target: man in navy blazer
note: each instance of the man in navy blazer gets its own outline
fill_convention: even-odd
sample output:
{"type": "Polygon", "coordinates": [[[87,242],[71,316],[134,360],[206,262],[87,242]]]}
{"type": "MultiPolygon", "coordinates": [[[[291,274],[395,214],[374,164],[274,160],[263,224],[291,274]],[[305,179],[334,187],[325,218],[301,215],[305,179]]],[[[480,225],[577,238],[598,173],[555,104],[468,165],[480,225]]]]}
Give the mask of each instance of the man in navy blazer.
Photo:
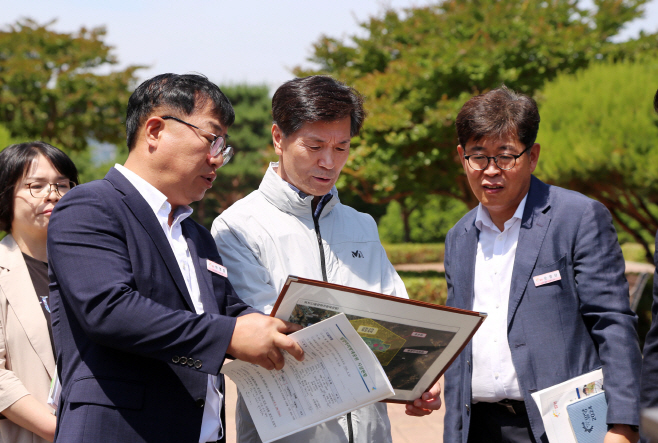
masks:
{"type": "MultiPolygon", "coordinates": [[[[642,408],[658,408],[658,269],[654,272],[653,287],[652,322],[650,329],[646,336],[643,352],[644,356],[642,368],[641,395],[641,404],[642,408]]],[[[656,238],[656,248],[654,256],[654,264],[658,264],[658,232],[656,238]]],[[[654,109],[658,114],[658,90],[654,97],[654,109]]],[[[647,437],[644,441],[650,441],[647,437]]]]}
{"type": "Polygon", "coordinates": [[[227,130],[234,120],[233,108],[223,93],[203,76],[164,74],[142,83],[131,96],[127,111],[128,158],[124,166],[115,165],[104,179],[76,187],[52,215],[48,236],[53,332],[62,387],[55,442],[196,442],[224,441],[223,408],[223,377],[219,373],[226,354],[270,368],[283,366],[281,347],[301,359],[303,351],[283,333],[298,328],[264,315],[240,301],[227,279],[227,273],[240,271],[223,268],[211,234],[189,218],[191,202],[201,199],[216,177],[215,171],[230,159],[231,148],[226,145],[227,130]]]}
{"type": "Polygon", "coordinates": [[[624,262],[610,214],[603,205],[578,193],[545,184],[532,175],[539,159],[540,147],[535,141],[540,121],[536,103],[530,98],[502,87],[468,100],[457,117],[458,153],[471,188],[480,203],[452,228],[446,238],[445,265],[449,306],[485,312],[489,314],[482,327],[445,374],[445,408],[444,443],[489,442],[548,442],[539,410],[531,397],[532,393],[602,367],[608,410],[606,419],[609,427],[605,442],[634,442],[638,440],[640,354],[636,331],[637,316],[630,310],[624,262]]]}

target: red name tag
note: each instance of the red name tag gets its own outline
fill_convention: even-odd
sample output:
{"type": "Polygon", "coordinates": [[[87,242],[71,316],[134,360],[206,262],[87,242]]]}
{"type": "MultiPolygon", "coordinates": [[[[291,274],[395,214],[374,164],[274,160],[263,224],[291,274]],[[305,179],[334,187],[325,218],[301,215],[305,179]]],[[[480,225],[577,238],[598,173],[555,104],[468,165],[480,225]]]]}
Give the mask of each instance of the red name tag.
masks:
{"type": "Polygon", "coordinates": [[[219,275],[227,278],[227,268],[221,265],[210,260],[207,260],[207,269],[210,271],[219,275]]]}

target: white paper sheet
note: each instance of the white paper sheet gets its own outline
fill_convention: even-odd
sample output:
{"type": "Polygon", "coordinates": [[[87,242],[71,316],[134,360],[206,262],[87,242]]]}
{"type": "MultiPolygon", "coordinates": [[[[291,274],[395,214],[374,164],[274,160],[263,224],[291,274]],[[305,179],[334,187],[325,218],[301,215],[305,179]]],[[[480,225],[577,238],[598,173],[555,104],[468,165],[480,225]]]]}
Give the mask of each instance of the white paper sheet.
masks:
{"type": "Polygon", "coordinates": [[[285,365],[281,371],[274,370],[270,371],[256,365],[237,360],[224,365],[221,371],[235,382],[245,401],[263,443],[273,441],[339,416],[356,409],[394,395],[394,391],[381,365],[344,315],[340,314],[290,335],[305,350],[305,359],[300,363],[284,351],[285,365]]]}
{"type": "Polygon", "coordinates": [[[602,391],[603,377],[602,370],[598,369],[537,392],[533,393],[532,396],[540,411],[549,442],[554,443],[577,443],[570,422],[566,407],[574,401],[602,391]]]}

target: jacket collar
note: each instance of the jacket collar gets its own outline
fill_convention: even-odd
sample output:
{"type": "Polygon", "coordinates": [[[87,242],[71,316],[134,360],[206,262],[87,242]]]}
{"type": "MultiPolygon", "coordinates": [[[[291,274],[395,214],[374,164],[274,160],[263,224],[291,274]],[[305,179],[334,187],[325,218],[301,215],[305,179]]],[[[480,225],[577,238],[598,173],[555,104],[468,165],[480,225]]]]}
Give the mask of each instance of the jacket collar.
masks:
{"type": "MultiPolygon", "coordinates": [[[[304,198],[277,174],[276,169],[278,166],[278,162],[272,162],[269,167],[258,189],[269,202],[282,211],[300,218],[312,220],[312,204],[313,196],[308,195],[304,198]]],[[[326,204],[321,213],[320,218],[326,217],[337,203],[339,203],[338,193],[335,186],[329,191],[333,196],[326,204]]]]}
{"type": "MultiPolygon", "coordinates": [[[[542,244],[550,222],[550,187],[532,175],[531,183],[522,217],[510,290],[508,316],[508,323],[511,322],[535,265],[542,244]]],[[[456,240],[455,257],[452,262],[456,264],[455,269],[457,276],[453,281],[466,283],[454,285],[456,295],[463,299],[463,305],[469,309],[473,307],[475,268],[479,232],[475,225],[477,209],[473,209],[465,216],[463,222],[463,229],[456,240]]]]}
{"type": "Polygon", "coordinates": [[[510,290],[508,310],[508,325],[511,323],[535,266],[541,248],[551,220],[550,187],[532,175],[531,184],[519,234],[510,290]]]}
{"type": "Polygon", "coordinates": [[[8,302],[12,307],[29,341],[44,365],[50,377],[54,377],[55,363],[46,319],[38,302],[28,269],[19,247],[11,235],[7,235],[0,243],[0,287],[4,293],[8,302]]]}
{"type": "Polygon", "coordinates": [[[124,195],[122,199],[150,237],[160,254],[185,301],[188,309],[194,312],[194,306],[177,262],[168,240],[165,235],[155,214],[144,198],[125,176],[115,168],[111,168],[105,177],[117,190],[124,195]]]}

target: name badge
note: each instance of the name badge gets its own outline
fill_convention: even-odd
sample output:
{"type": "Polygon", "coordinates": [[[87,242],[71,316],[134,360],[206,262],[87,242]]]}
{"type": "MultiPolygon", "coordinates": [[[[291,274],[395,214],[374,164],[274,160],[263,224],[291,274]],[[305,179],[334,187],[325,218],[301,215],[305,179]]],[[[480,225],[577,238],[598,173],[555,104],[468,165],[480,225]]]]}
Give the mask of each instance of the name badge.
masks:
{"type": "Polygon", "coordinates": [[[227,268],[221,265],[210,260],[207,260],[207,269],[212,272],[224,277],[227,278],[227,268]]]}
{"type": "Polygon", "coordinates": [[[561,276],[559,270],[557,270],[548,273],[533,277],[534,282],[536,287],[556,281],[561,280],[561,276]]]}

